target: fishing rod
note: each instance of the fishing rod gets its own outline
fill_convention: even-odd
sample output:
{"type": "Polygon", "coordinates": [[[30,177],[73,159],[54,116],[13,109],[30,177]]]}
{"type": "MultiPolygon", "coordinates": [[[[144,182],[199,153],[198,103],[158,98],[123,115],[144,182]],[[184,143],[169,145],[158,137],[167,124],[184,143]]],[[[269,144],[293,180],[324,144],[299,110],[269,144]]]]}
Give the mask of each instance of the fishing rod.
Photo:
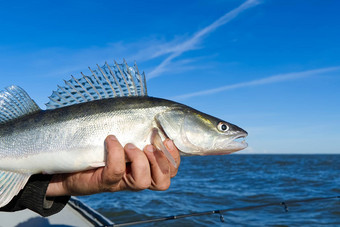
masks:
{"type": "Polygon", "coordinates": [[[314,197],[306,199],[300,200],[286,200],[288,201],[270,203],[259,205],[234,208],[207,211],[203,212],[197,212],[172,216],[165,217],[145,220],[130,222],[113,224],[112,227],[119,227],[135,225],[165,221],[169,220],[173,220],[185,218],[189,217],[200,216],[215,214],[219,214],[220,216],[220,220],[221,222],[225,222],[225,220],[223,214],[224,213],[231,211],[244,211],[254,209],[267,207],[274,206],[279,206],[283,207],[284,211],[287,212],[289,211],[288,206],[289,205],[300,203],[305,203],[317,201],[322,201],[336,199],[340,199],[340,194],[339,196],[321,197],[314,197]]]}

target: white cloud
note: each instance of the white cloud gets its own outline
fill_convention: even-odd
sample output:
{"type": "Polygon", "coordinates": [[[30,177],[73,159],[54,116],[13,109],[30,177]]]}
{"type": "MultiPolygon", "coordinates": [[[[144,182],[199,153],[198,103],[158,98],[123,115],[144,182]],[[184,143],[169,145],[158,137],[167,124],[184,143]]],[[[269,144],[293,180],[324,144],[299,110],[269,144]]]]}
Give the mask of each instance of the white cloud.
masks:
{"type": "Polygon", "coordinates": [[[241,13],[247,9],[259,4],[259,2],[255,0],[247,0],[243,4],[227,13],[218,19],[208,26],[197,32],[190,38],[183,42],[171,47],[165,48],[165,50],[153,56],[158,56],[167,53],[172,53],[163,61],[152,71],[148,75],[148,79],[154,78],[158,76],[162,73],[168,70],[167,67],[172,61],[175,58],[183,54],[183,53],[197,48],[197,46],[202,39],[207,35],[215,30],[221,26],[227,23],[236,17],[241,13]]]}
{"type": "Polygon", "coordinates": [[[5,75],[16,75],[16,77],[25,76],[28,72],[35,77],[58,77],[62,76],[64,78],[71,74],[80,75],[80,71],[84,71],[84,73],[88,73],[87,66],[95,67],[97,63],[102,66],[107,60],[109,64],[113,64],[113,61],[122,62],[123,58],[131,65],[135,60],[137,63],[144,62],[156,57],[154,55],[174,44],[178,40],[168,43],[163,41],[151,39],[152,40],[143,40],[133,43],[127,43],[121,42],[109,43],[103,46],[95,46],[78,49],[73,49],[54,47],[37,50],[18,53],[17,47],[10,47],[6,48],[6,52],[0,52],[0,61],[4,63],[0,70],[0,74],[5,75]],[[19,63],[21,67],[16,67],[19,63]]]}
{"type": "Polygon", "coordinates": [[[216,88],[200,91],[182,95],[172,97],[172,99],[178,99],[176,100],[182,99],[180,100],[198,96],[201,96],[213,94],[224,91],[240,88],[256,86],[260,85],[269,84],[287,81],[290,80],[294,80],[310,76],[324,73],[329,72],[339,71],[340,70],[340,66],[336,66],[338,67],[319,68],[321,69],[310,70],[306,71],[289,73],[285,74],[280,74],[260,79],[244,82],[231,85],[228,85],[216,88]]]}
{"type": "Polygon", "coordinates": [[[0,74],[9,76],[16,75],[16,77],[33,76],[38,78],[59,77],[65,78],[71,74],[78,76],[81,70],[86,74],[88,73],[87,66],[94,67],[97,62],[100,66],[106,61],[113,63],[113,59],[120,63],[123,59],[117,59],[117,57],[123,58],[124,57],[129,64],[133,64],[134,60],[138,63],[144,62],[164,55],[171,54],[161,64],[151,70],[148,74],[148,79],[158,76],[162,72],[166,71],[170,63],[173,71],[175,67],[179,70],[190,70],[190,65],[185,61],[172,62],[173,59],[185,52],[191,50],[198,48],[198,45],[202,38],[216,29],[233,19],[240,13],[249,8],[259,3],[255,0],[248,0],[240,6],[226,14],[205,28],[195,33],[192,37],[186,38],[182,37],[176,38],[168,43],[163,40],[151,39],[147,37],[135,43],[127,43],[121,42],[109,43],[103,46],[95,46],[79,49],[72,49],[55,47],[31,51],[24,51],[20,50],[20,55],[15,47],[4,47],[0,46],[1,49],[6,49],[6,54],[0,54],[0,59],[4,65],[0,70],[0,74]],[[16,67],[18,61],[21,67],[16,67]],[[27,72],[31,73],[28,76],[27,72]]]}

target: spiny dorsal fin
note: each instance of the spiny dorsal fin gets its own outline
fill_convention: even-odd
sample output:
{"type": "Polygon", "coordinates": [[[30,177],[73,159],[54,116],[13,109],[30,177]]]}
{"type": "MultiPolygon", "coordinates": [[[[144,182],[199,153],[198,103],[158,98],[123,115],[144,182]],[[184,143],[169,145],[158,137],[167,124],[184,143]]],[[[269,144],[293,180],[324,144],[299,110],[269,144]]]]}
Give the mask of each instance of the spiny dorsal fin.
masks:
{"type": "Polygon", "coordinates": [[[124,64],[118,64],[115,62],[111,67],[107,62],[101,67],[97,65],[97,69],[93,69],[89,68],[92,74],[88,76],[82,73],[82,78],[77,79],[72,76],[71,80],[65,82],[64,87],[58,86],[58,90],[53,92],[49,98],[50,100],[46,105],[48,109],[54,109],[75,104],[97,100],[117,97],[130,96],[147,96],[147,91],[144,72],[140,74],[136,64],[134,67],[129,67],[124,59],[124,64]]]}
{"type": "Polygon", "coordinates": [[[0,124],[8,122],[14,119],[28,115],[32,113],[40,111],[40,109],[38,106],[29,96],[23,89],[17,86],[11,85],[13,86],[8,87],[4,90],[0,92],[0,124]]]}

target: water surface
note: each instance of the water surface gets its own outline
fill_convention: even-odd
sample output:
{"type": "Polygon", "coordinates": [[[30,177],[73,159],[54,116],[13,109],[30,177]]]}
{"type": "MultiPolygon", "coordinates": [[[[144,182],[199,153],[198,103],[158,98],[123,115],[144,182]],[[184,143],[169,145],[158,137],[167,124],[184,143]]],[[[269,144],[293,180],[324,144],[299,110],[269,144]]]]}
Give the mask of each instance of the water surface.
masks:
{"type": "MultiPolygon", "coordinates": [[[[340,196],[340,155],[227,155],[225,156],[183,157],[178,175],[173,179],[170,189],[164,192],[151,191],[107,193],[83,197],[79,198],[106,216],[116,223],[121,223],[196,212],[252,206],[295,199],[304,199],[312,197],[340,196]]],[[[218,214],[148,224],[143,226],[224,226],[228,224],[234,226],[318,226],[322,225],[333,226],[340,226],[340,199],[289,205],[289,212],[285,212],[283,207],[277,206],[241,211],[231,211],[224,214],[225,223],[221,223],[218,214]]]]}

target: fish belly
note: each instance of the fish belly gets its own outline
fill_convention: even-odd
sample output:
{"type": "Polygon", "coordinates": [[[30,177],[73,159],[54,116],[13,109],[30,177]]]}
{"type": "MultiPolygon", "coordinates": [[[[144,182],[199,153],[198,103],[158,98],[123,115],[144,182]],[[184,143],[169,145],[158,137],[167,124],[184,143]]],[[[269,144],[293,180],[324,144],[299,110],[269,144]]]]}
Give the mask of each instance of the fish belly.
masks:
{"type": "Polygon", "coordinates": [[[58,122],[53,119],[50,124],[48,120],[42,121],[30,127],[22,127],[17,125],[18,128],[8,135],[2,132],[0,139],[0,170],[31,174],[42,173],[62,173],[75,172],[93,168],[105,165],[105,157],[104,140],[109,135],[115,135],[123,146],[128,143],[133,143],[141,149],[146,145],[150,143],[150,134],[151,130],[154,126],[154,113],[140,110],[124,110],[113,113],[101,113],[89,116],[75,118],[58,122]]]}

